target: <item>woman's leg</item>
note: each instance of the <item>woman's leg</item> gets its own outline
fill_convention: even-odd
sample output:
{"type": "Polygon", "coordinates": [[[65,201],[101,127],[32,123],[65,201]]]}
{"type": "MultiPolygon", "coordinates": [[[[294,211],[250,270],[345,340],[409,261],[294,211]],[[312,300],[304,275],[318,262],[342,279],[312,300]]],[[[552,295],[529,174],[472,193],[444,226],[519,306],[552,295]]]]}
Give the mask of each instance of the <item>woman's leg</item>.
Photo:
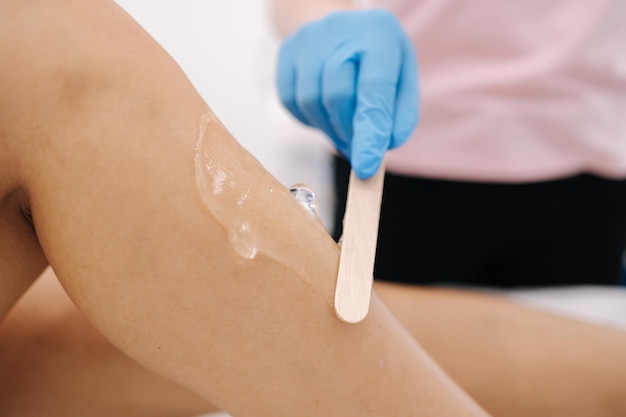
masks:
{"type": "Polygon", "coordinates": [[[65,293],[52,272],[49,268],[27,292],[0,326],[0,402],[3,417],[108,417],[112,416],[133,417],[189,417],[216,410],[207,401],[176,384],[140,366],[109,343],[77,310],[65,293]]]}
{"type": "MultiPolygon", "coordinates": [[[[380,282],[375,285],[378,292],[396,315],[445,370],[488,410],[498,417],[546,416],[563,415],[575,417],[593,415],[599,417],[623,415],[626,405],[620,390],[626,383],[626,365],[620,360],[626,350],[626,333],[560,318],[528,309],[502,297],[472,291],[407,287],[380,282]]],[[[49,269],[29,291],[0,327],[0,402],[3,406],[3,416],[95,417],[117,415],[126,417],[191,416],[215,409],[201,398],[136,364],[107,341],[86,321],[69,300],[53,274],[49,269]]]]}
{"type": "Polygon", "coordinates": [[[434,288],[425,288],[381,282],[377,282],[375,286],[377,292],[395,315],[419,342],[446,371],[484,407],[496,417],[553,416],[584,417],[617,417],[626,415],[626,398],[623,394],[626,381],[626,332],[555,316],[545,312],[533,310],[500,296],[474,291],[434,288]]]}
{"type": "Polygon", "coordinates": [[[482,416],[487,415],[425,353],[374,294],[369,317],[357,326],[338,321],[332,306],[339,251],[320,223],[315,222],[294,200],[290,194],[237,143],[215,117],[207,126],[200,170],[210,170],[199,194],[194,171],[199,119],[210,111],[175,62],[111,0],[22,1],[0,2],[0,109],[1,141],[19,168],[19,185],[26,190],[34,227],[44,252],[74,304],[118,348],[144,366],[192,390],[237,417],[288,416],[482,416]],[[242,258],[229,239],[238,247],[250,227],[257,229],[261,253],[253,259],[242,258]]]}

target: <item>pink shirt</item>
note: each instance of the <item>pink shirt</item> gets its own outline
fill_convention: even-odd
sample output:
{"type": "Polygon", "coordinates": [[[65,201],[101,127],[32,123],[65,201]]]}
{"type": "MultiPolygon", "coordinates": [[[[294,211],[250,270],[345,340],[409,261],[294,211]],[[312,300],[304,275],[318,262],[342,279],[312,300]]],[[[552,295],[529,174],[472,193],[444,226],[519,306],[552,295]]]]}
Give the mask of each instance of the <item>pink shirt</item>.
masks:
{"type": "Polygon", "coordinates": [[[395,12],[414,41],[418,55],[421,91],[421,120],[415,133],[406,145],[388,153],[388,170],[392,172],[439,178],[508,182],[546,180],[586,172],[612,178],[626,178],[626,0],[374,0],[374,6],[387,8],[395,12]]]}

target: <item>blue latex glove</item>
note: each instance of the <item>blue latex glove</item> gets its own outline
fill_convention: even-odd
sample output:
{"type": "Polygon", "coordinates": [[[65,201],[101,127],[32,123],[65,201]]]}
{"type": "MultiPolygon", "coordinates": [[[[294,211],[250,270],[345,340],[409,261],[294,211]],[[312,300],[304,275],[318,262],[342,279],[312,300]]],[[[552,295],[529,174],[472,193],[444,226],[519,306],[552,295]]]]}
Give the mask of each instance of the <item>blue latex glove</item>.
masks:
{"type": "Polygon", "coordinates": [[[282,43],[278,60],[277,81],[280,98],[285,107],[302,123],[322,130],[332,139],[339,152],[349,160],[357,176],[363,179],[372,176],[378,169],[387,150],[398,146],[405,142],[416,126],[418,118],[417,66],[413,46],[394,15],[382,9],[335,12],[322,19],[306,24],[282,43]]]}

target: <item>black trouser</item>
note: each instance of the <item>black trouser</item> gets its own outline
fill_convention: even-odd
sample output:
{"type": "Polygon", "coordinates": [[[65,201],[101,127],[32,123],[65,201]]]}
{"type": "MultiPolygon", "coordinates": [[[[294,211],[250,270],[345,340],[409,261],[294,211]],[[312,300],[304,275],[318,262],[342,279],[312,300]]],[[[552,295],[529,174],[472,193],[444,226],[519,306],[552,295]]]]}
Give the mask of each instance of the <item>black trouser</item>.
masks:
{"type": "MultiPolygon", "coordinates": [[[[501,287],[588,284],[617,284],[621,279],[621,259],[626,243],[626,181],[613,181],[590,175],[581,175],[559,180],[522,184],[505,184],[450,181],[400,176],[386,173],[374,276],[378,279],[407,283],[475,285],[501,287]]],[[[337,201],[334,236],[336,240],[340,236],[349,176],[349,166],[345,160],[335,157],[335,174],[337,201]]]]}

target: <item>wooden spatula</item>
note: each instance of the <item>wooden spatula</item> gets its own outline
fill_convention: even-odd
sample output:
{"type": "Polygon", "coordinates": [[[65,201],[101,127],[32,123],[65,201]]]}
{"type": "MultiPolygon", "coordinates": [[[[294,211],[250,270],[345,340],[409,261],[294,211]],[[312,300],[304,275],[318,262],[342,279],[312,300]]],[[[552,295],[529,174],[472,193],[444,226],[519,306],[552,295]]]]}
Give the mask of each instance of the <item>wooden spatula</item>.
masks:
{"type": "Polygon", "coordinates": [[[385,169],[384,160],[377,173],[373,176],[365,180],[360,180],[352,170],[350,175],[345,214],[344,214],[341,250],[334,304],[336,313],[339,319],[348,323],[357,323],[363,320],[367,315],[369,310],[373,279],[373,272],[377,241],[379,219],[384,180],[385,169]]]}

